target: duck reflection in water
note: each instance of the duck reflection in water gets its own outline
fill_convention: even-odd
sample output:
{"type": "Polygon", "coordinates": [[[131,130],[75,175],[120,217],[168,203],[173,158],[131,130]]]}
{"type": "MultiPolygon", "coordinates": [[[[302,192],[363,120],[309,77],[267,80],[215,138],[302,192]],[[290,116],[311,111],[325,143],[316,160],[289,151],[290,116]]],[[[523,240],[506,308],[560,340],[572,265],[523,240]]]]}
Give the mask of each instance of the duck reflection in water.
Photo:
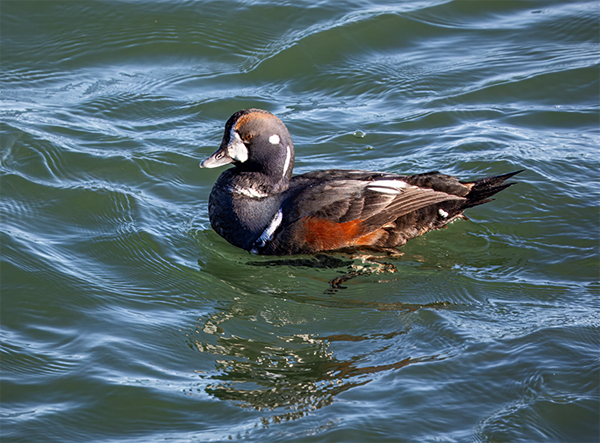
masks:
{"type": "MultiPolygon", "coordinates": [[[[313,411],[332,404],[336,396],[352,388],[367,384],[373,380],[375,374],[402,368],[412,364],[444,359],[441,355],[423,356],[415,358],[405,355],[391,363],[379,365],[363,363],[377,360],[377,354],[391,350],[394,346],[409,329],[382,334],[353,335],[343,334],[324,336],[305,334],[266,336],[258,322],[253,322],[248,332],[252,332],[253,339],[226,333],[226,325],[230,320],[234,325],[239,317],[230,313],[236,310],[228,308],[227,312],[216,313],[204,321],[190,338],[190,345],[204,354],[213,358],[217,373],[203,375],[208,384],[203,387],[206,393],[219,399],[231,401],[242,407],[263,411],[273,411],[273,415],[261,416],[262,426],[303,417],[313,411]],[[361,351],[369,350],[346,358],[337,357],[331,347],[338,342],[364,342],[368,346],[357,345],[361,351]]],[[[435,303],[427,306],[397,303],[387,304],[377,303],[376,309],[400,311],[408,314],[421,308],[444,309],[445,303],[435,303]]],[[[344,352],[352,347],[344,345],[344,352]]],[[[240,334],[239,324],[234,328],[240,334]]],[[[342,305],[347,309],[351,305],[342,305]]]]}

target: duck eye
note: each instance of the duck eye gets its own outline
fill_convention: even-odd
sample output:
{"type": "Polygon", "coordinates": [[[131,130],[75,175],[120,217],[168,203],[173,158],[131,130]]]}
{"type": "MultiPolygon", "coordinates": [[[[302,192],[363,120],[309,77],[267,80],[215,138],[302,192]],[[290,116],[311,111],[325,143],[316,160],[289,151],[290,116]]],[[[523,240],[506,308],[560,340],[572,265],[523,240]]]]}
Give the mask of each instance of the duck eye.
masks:
{"type": "Polygon", "coordinates": [[[244,136],[244,138],[246,141],[250,141],[253,137],[253,135],[252,134],[248,134],[244,136]]]}

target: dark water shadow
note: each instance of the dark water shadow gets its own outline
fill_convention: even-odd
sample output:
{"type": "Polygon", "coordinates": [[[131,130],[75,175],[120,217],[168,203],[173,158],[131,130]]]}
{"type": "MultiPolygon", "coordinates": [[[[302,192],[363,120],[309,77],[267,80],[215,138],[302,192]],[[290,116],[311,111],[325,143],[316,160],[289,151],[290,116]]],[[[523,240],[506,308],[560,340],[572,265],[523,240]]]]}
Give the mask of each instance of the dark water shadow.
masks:
{"type": "Polygon", "coordinates": [[[402,255],[399,251],[384,249],[361,249],[350,248],[328,254],[317,254],[311,257],[291,258],[279,258],[247,261],[247,265],[259,267],[277,267],[281,266],[336,270],[342,268],[346,269],[343,273],[330,279],[328,288],[323,291],[327,294],[333,294],[342,289],[347,289],[343,284],[357,277],[375,274],[385,274],[398,272],[397,268],[391,263],[385,262],[386,259],[398,257],[402,255]]]}

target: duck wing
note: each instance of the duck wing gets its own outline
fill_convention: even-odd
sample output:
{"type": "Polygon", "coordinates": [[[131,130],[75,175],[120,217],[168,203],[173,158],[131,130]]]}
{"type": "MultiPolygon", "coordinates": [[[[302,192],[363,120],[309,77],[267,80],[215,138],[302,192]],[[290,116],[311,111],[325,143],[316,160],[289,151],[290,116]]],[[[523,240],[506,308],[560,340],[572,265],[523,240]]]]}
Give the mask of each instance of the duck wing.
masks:
{"type": "Polygon", "coordinates": [[[269,234],[270,242],[262,242],[260,252],[266,254],[293,254],[342,249],[350,247],[390,248],[403,245],[408,240],[434,229],[439,229],[459,218],[464,218],[463,213],[467,208],[488,202],[492,195],[513,184],[504,182],[520,171],[463,183],[455,177],[434,172],[407,176],[358,170],[329,170],[313,172],[294,177],[281,207],[281,221],[269,234]]]}
{"type": "MultiPolygon", "coordinates": [[[[263,245],[262,253],[271,254],[283,254],[312,253],[318,251],[339,249],[358,246],[381,247],[390,247],[402,244],[407,240],[396,228],[395,221],[409,214],[415,213],[424,208],[443,203],[454,203],[453,207],[459,207],[466,201],[465,197],[411,184],[405,176],[358,171],[345,171],[333,170],[306,174],[292,181],[288,195],[282,206],[282,222],[269,242],[263,245]]],[[[468,189],[464,188],[464,193],[468,194],[468,189]]]]}

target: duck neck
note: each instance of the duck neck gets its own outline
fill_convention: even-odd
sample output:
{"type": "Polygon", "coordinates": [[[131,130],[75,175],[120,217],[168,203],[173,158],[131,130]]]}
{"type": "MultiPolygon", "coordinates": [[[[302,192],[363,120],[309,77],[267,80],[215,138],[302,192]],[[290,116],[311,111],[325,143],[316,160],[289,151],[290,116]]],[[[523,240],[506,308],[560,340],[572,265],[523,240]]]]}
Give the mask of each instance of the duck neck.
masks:
{"type": "Polygon", "coordinates": [[[219,177],[219,181],[223,180],[226,187],[233,193],[241,197],[258,198],[264,198],[278,195],[286,191],[289,186],[289,177],[275,177],[260,172],[242,171],[236,170],[236,167],[226,171],[219,177]]]}

